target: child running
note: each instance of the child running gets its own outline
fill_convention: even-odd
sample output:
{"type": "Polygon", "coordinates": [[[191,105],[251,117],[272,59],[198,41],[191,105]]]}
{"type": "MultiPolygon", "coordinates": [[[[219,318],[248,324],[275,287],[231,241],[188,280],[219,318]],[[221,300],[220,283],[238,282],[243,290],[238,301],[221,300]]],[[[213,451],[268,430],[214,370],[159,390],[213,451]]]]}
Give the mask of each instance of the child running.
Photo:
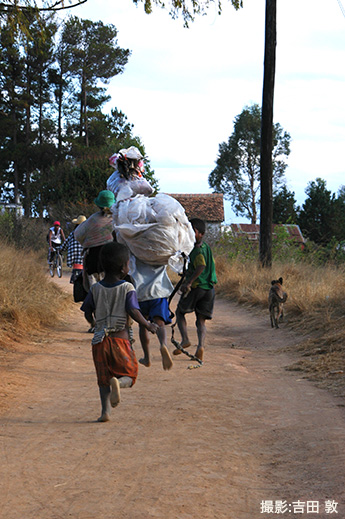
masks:
{"type": "Polygon", "coordinates": [[[120,388],[132,387],[136,380],[138,372],[138,364],[129,339],[128,328],[128,322],[129,316],[151,333],[156,333],[158,326],[147,321],[140,312],[136,292],[133,285],[123,279],[129,274],[129,251],[125,245],[113,241],[101,247],[100,260],[105,274],[104,279],[92,286],[81,308],[90,324],[95,327],[92,343],[92,351],[99,389],[102,409],[101,414],[97,421],[106,423],[110,418],[110,408],[118,405],[120,401],[120,388]]]}
{"type": "MultiPolygon", "coordinates": [[[[206,320],[212,319],[215,295],[215,291],[214,286],[217,282],[214,258],[211,249],[203,240],[206,229],[205,222],[198,218],[194,218],[190,220],[195,234],[195,245],[189,256],[190,262],[187,270],[185,282],[180,286],[182,295],[178,304],[176,312],[176,320],[181,336],[181,347],[186,348],[190,347],[191,343],[188,336],[187,322],[184,314],[194,312],[196,315],[196,323],[198,343],[195,355],[199,360],[203,360],[206,333],[206,320]]],[[[173,355],[178,355],[182,352],[178,348],[173,351],[173,355]]]]}

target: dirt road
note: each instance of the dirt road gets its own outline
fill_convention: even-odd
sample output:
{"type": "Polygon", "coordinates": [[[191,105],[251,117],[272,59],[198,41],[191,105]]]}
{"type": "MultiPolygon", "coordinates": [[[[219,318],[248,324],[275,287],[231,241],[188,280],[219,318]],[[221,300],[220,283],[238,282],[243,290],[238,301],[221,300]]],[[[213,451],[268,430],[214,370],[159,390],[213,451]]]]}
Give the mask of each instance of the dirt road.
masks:
{"type": "MultiPolygon", "coordinates": [[[[101,411],[86,323],[77,305],[72,303],[71,315],[42,342],[32,345],[17,365],[11,366],[13,387],[7,393],[11,406],[0,415],[0,517],[4,519],[191,519],[267,519],[284,514],[290,518],[345,518],[345,401],[317,388],[298,373],[284,370],[294,360],[281,350],[298,339],[284,325],[278,330],[270,330],[268,314],[257,315],[218,298],[213,322],[209,323],[204,367],[187,370],[192,362],[185,356],[176,357],[172,371],[166,372],[162,370],[156,336],[152,341],[152,367],[141,366],[136,386],[122,391],[122,402],[112,413],[112,420],[107,423],[95,423],[101,411]]],[[[67,277],[57,282],[71,292],[67,277]]],[[[141,351],[138,337],[134,345],[139,358],[141,351]]],[[[189,320],[195,342],[194,318],[189,320]]]]}

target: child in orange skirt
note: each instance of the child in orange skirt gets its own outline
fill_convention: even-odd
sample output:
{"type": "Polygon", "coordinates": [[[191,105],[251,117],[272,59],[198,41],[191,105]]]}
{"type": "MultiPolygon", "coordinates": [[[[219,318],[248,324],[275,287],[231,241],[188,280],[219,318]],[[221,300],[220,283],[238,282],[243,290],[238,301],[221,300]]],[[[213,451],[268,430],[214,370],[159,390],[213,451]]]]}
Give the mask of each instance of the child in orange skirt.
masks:
{"type": "Polygon", "coordinates": [[[129,317],[152,333],[156,333],[158,326],[147,321],[141,313],[134,286],[129,282],[124,280],[129,271],[129,251],[125,245],[115,242],[110,242],[102,247],[100,254],[100,260],[105,275],[103,280],[91,286],[90,290],[81,308],[84,313],[85,317],[94,329],[94,335],[92,341],[92,349],[93,357],[101,399],[102,411],[98,421],[103,423],[110,420],[110,408],[118,405],[120,401],[120,388],[132,387],[136,380],[138,372],[138,364],[129,339],[129,317]]]}

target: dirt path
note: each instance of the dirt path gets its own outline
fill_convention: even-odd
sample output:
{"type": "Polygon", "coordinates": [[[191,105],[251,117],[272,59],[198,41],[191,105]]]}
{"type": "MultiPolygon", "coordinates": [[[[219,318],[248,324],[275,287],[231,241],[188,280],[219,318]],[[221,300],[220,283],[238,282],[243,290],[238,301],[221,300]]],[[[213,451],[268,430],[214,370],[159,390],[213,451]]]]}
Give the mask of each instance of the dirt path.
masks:
{"type": "MultiPolygon", "coordinates": [[[[287,500],[286,517],[345,518],[345,401],[317,388],[298,374],[284,369],[293,359],[279,350],[297,340],[284,324],[280,330],[270,330],[268,314],[254,315],[236,305],[217,299],[214,321],[209,324],[204,367],[188,370],[191,363],[185,356],[176,357],[172,371],[166,373],[161,367],[157,338],[152,339],[153,362],[150,369],[141,366],[137,383],[132,389],[123,390],[121,406],[113,410],[111,422],[101,424],[94,421],[100,415],[100,405],[86,323],[76,304],[64,324],[55,330],[46,342],[35,345],[12,370],[14,379],[22,383],[12,398],[10,408],[0,415],[0,517],[4,519],[139,519],[157,518],[176,519],[266,519],[278,516],[278,501],[287,500]]],[[[69,290],[68,277],[58,281],[69,290]]],[[[137,338],[135,346],[138,356],[142,354],[137,338]]],[[[189,322],[194,332],[194,321],[192,317],[189,322]]]]}

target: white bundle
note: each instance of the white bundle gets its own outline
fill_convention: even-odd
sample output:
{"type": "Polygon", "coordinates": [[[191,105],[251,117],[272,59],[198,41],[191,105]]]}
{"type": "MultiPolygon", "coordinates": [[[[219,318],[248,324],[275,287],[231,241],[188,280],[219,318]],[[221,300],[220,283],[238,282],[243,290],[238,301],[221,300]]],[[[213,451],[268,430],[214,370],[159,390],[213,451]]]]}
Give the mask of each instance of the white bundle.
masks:
{"type": "Polygon", "coordinates": [[[194,232],[182,206],[178,201],[168,195],[159,194],[151,198],[141,195],[120,202],[113,206],[113,219],[117,240],[127,245],[134,256],[143,262],[152,265],[168,265],[170,257],[174,256],[175,270],[180,270],[183,262],[182,253],[188,256],[193,248],[195,239],[194,232]],[[175,261],[180,254],[181,262],[175,261]]]}
{"type": "Polygon", "coordinates": [[[107,180],[107,189],[113,192],[117,201],[121,201],[129,198],[134,196],[138,194],[151,195],[154,190],[145,178],[134,175],[128,180],[120,176],[119,172],[115,171],[107,180]]]}

